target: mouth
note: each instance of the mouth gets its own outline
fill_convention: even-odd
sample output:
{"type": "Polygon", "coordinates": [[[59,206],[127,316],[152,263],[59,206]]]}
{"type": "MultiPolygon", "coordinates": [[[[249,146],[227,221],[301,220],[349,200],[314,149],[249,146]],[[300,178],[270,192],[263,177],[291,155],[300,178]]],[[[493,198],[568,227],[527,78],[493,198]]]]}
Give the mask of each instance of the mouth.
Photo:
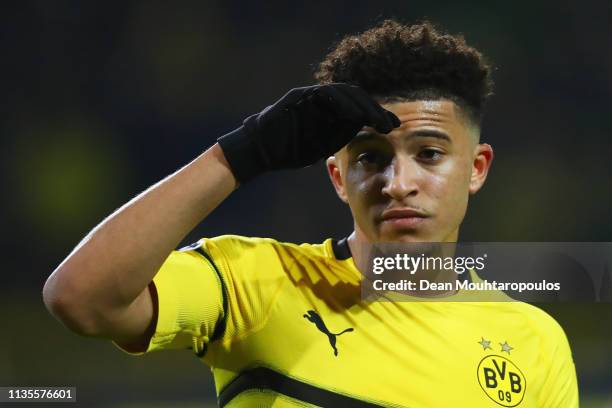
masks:
{"type": "Polygon", "coordinates": [[[390,209],[383,212],[381,218],[381,224],[395,229],[414,229],[426,221],[429,216],[423,212],[412,208],[396,208],[394,209],[390,209]]]}

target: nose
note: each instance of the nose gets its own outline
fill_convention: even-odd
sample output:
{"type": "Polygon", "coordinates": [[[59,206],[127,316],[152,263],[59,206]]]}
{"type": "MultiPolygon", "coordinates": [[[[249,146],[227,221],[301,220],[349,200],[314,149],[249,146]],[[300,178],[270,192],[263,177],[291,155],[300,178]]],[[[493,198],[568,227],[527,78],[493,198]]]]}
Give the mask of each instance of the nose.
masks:
{"type": "Polygon", "coordinates": [[[396,156],[387,168],[384,175],[385,177],[385,183],[382,189],[383,194],[395,200],[399,201],[409,196],[415,196],[418,192],[418,182],[417,184],[418,168],[408,157],[400,157],[396,156]]]}

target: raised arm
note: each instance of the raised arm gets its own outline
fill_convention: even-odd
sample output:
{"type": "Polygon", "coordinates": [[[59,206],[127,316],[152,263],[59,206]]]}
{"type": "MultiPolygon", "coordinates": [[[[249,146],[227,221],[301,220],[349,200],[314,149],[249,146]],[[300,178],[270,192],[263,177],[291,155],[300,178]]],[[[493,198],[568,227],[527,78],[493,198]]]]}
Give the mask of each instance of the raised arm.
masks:
{"type": "Polygon", "coordinates": [[[344,84],[329,84],[293,89],[274,104],[245,120],[243,126],[218,139],[218,143],[183,168],[153,186],[126,204],[93,229],[49,277],[43,289],[43,298],[48,309],[69,328],[82,335],[108,338],[124,344],[142,344],[151,333],[156,304],[153,290],[147,288],[166,258],[185,236],[241,183],[245,182],[266,171],[304,167],[332,154],[348,143],[365,124],[387,133],[400,124],[396,116],[384,109],[360,88],[344,84]]]}

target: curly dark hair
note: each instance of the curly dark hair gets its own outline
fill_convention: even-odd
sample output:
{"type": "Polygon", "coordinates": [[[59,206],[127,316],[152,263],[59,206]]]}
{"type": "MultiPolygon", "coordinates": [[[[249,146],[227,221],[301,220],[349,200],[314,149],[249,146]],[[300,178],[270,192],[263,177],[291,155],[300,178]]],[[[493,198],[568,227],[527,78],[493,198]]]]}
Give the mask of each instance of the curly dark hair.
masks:
{"type": "Polygon", "coordinates": [[[462,108],[474,122],[479,124],[486,100],[492,94],[493,86],[491,75],[492,69],[480,52],[467,45],[462,35],[452,35],[439,31],[428,21],[412,25],[405,25],[393,20],[385,20],[382,24],[359,34],[345,37],[326,57],[319,65],[314,77],[320,83],[343,82],[359,86],[382,103],[391,102],[397,100],[450,99],[462,108]]]}

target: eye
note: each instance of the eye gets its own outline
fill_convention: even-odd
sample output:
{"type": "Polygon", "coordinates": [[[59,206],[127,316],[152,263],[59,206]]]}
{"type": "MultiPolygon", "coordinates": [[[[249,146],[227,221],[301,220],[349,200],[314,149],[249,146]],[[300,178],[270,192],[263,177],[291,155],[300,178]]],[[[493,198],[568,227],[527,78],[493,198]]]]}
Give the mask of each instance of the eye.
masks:
{"type": "Polygon", "coordinates": [[[434,162],[438,161],[442,159],[443,153],[435,149],[429,148],[423,148],[418,154],[418,158],[422,160],[430,162],[434,162]]]}
{"type": "Polygon", "coordinates": [[[374,152],[366,152],[359,154],[357,157],[357,162],[364,165],[368,165],[375,164],[379,158],[379,156],[374,152]]]}

